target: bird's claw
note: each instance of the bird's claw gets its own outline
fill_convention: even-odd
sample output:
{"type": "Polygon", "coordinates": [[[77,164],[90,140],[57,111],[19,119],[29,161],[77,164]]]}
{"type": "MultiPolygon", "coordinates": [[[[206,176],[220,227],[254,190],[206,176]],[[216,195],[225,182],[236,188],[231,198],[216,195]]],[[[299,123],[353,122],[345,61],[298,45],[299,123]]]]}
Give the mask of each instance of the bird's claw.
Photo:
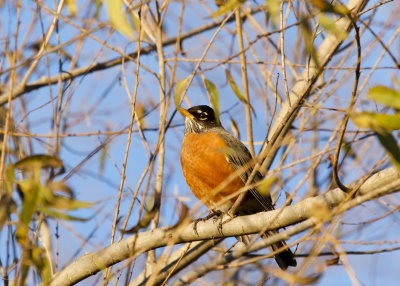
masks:
{"type": "Polygon", "coordinates": [[[201,218],[194,220],[193,229],[196,235],[199,235],[197,230],[197,226],[199,222],[204,222],[216,216],[218,216],[218,214],[214,212],[209,213],[206,217],[202,218],[201,218]]]}

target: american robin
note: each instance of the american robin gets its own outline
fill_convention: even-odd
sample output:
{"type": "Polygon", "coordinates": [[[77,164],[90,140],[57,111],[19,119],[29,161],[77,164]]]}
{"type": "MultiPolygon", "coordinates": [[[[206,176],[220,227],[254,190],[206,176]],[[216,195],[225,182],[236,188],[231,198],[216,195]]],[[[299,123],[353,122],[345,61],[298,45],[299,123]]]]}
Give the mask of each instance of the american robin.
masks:
{"type": "MultiPolygon", "coordinates": [[[[226,131],[216,118],[214,111],[211,107],[204,105],[189,108],[185,121],[185,134],[181,151],[181,163],[184,176],[189,187],[197,198],[215,213],[225,213],[231,208],[238,196],[238,191],[245,186],[248,177],[252,171],[251,164],[253,160],[251,154],[241,141],[226,131]]],[[[259,193],[255,187],[248,191],[236,211],[236,215],[247,215],[274,209],[270,195],[264,196],[259,193]]],[[[290,249],[286,249],[275,255],[275,259],[281,269],[285,270],[289,266],[296,266],[297,264],[293,254],[290,249]]],[[[273,251],[281,249],[287,245],[283,240],[271,245],[273,251]]],[[[262,175],[258,172],[252,183],[262,180],[262,175]]],[[[278,231],[268,231],[266,235],[275,233],[278,231]]]]}

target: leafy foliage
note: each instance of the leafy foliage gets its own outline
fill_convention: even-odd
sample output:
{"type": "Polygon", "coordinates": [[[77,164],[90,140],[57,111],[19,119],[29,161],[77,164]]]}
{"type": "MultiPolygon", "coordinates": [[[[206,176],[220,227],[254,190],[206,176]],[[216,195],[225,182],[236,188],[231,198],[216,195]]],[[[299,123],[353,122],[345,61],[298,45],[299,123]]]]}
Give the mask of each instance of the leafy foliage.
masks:
{"type": "Polygon", "coordinates": [[[397,141],[391,133],[393,130],[400,130],[400,114],[398,110],[400,106],[400,92],[396,90],[383,86],[375,86],[370,89],[367,95],[368,98],[378,103],[386,105],[395,109],[395,115],[369,112],[356,112],[351,115],[354,123],[360,128],[368,128],[375,132],[380,142],[387,152],[393,164],[400,170],[400,149],[397,141]]]}
{"type": "Polygon", "coordinates": [[[0,200],[1,205],[0,220],[0,229],[12,214],[18,216],[18,221],[16,224],[16,238],[22,250],[21,268],[23,269],[19,284],[24,285],[29,271],[30,267],[34,266],[37,270],[43,282],[47,283],[50,281],[52,273],[51,266],[51,257],[48,256],[45,248],[38,243],[38,236],[31,229],[31,225],[35,222],[37,222],[37,232],[47,218],[82,221],[87,221],[85,219],[70,215],[64,212],[92,206],[92,204],[74,199],[74,193],[62,180],[56,181],[53,179],[64,172],[64,167],[62,161],[57,157],[46,155],[32,155],[8,166],[6,173],[6,186],[7,192],[0,200]],[[18,192],[21,204],[13,197],[14,189],[18,192]]]}

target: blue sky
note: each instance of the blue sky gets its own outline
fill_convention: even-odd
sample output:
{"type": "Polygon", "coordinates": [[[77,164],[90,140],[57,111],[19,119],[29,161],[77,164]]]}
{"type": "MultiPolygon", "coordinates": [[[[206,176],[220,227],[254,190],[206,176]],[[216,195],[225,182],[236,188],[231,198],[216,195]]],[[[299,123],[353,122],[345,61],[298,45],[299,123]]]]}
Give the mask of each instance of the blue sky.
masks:
{"type": "MultiPolygon", "coordinates": [[[[108,245],[117,197],[121,169],[127,138],[127,134],[116,136],[107,147],[104,169],[100,170],[101,151],[91,158],[67,182],[73,189],[78,199],[96,203],[93,208],[74,212],[81,217],[92,217],[85,223],[59,222],[59,233],[60,261],[62,266],[79,250],[79,256],[108,245]],[[90,235],[90,242],[80,245],[90,235]]],[[[76,78],[64,93],[63,106],[63,120],[68,123],[66,133],[81,133],[103,131],[117,131],[126,127],[130,119],[130,103],[122,82],[125,76],[131,92],[134,88],[136,67],[134,63],[126,62],[124,76],[120,66],[76,78]]],[[[251,100],[255,113],[253,120],[254,142],[260,142],[265,138],[271,117],[270,106],[274,104],[273,93],[267,86],[262,67],[271,72],[271,81],[277,84],[280,93],[285,94],[280,67],[272,68],[267,62],[275,61],[272,45],[265,39],[260,39],[246,55],[249,61],[256,61],[255,54],[263,63],[250,63],[248,68],[251,100]]],[[[178,113],[173,120],[174,128],[169,129],[165,140],[167,148],[163,192],[161,226],[172,225],[178,219],[177,206],[179,200],[192,207],[198,203],[184,182],[179,162],[179,150],[183,135],[183,118],[178,113]]],[[[58,87],[54,85],[36,90],[24,95],[26,111],[22,109],[22,101],[15,101],[15,124],[22,133],[28,123],[30,134],[50,134],[58,87]]],[[[244,108],[233,93],[225,79],[225,68],[230,69],[236,81],[240,83],[240,65],[236,62],[215,67],[216,62],[207,62],[200,65],[205,77],[215,83],[220,94],[221,120],[226,129],[230,130],[230,117],[238,123],[242,141],[246,141],[246,129],[244,108]]],[[[361,285],[395,285],[399,276],[395,269],[396,262],[400,259],[399,251],[381,254],[350,256],[350,263],[361,285]]],[[[373,242],[397,240],[399,236],[398,215],[394,215],[366,226],[341,225],[338,236],[345,235],[339,240],[373,242]]],[[[335,81],[315,91],[317,96],[329,95],[326,100],[316,102],[326,107],[345,109],[349,102],[354,76],[353,71],[331,69],[322,75],[325,81],[334,75],[335,81]]],[[[132,137],[120,216],[125,216],[136,185],[147,163],[148,154],[137,131],[132,137]]],[[[345,184],[365,174],[384,153],[375,140],[371,138],[354,144],[358,157],[355,161],[347,159],[342,169],[345,184]]],[[[64,138],[60,156],[69,171],[76,166],[92,151],[107,139],[104,135],[89,136],[73,136],[64,138]]],[[[156,128],[158,123],[158,107],[149,112],[158,102],[159,92],[157,79],[142,68],[139,75],[138,103],[144,105],[149,114],[143,119],[146,128],[156,128]]],[[[86,38],[82,43],[76,42],[65,47],[64,51],[72,55],[79,53],[78,67],[84,67],[95,62],[102,62],[120,56],[94,39],[86,38]]],[[[366,69],[362,71],[360,86],[367,80],[356,106],[357,110],[376,110],[382,109],[364,99],[366,90],[377,83],[394,87],[393,78],[399,78],[399,72],[393,68],[373,70],[366,69]]],[[[42,9],[41,16],[33,25],[33,30],[26,34],[31,24],[29,20],[36,8],[34,2],[23,0],[21,14],[21,35],[17,40],[21,44],[27,36],[27,42],[31,43],[43,34],[41,23],[46,31],[52,17],[42,9]]],[[[297,137],[292,151],[282,165],[287,165],[310,155],[313,151],[310,145],[313,135],[319,136],[318,151],[323,149],[332,133],[328,131],[293,133],[297,137]]],[[[219,33],[205,60],[220,60],[236,54],[238,50],[234,23],[230,23],[219,33]]],[[[399,201],[397,195],[374,202],[369,202],[343,215],[343,222],[354,222],[367,220],[385,213],[399,201]]],[[[389,3],[379,8],[370,25],[386,44],[394,34],[398,22],[389,23],[387,19],[393,22],[399,10],[399,3],[389,3]]],[[[215,11],[215,6],[208,2],[191,2],[186,5],[183,20],[183,33],[211,21],[206,6],[215,11]]],[[[314,114],[306,110],[293,125],[299,129],[304,119],[309,119],[308,126],[317,119],[320,128],[334,129],[342,117],[342,113],[318,109],[314,114]]],[[[136,50],[136,44],[130,42],[117,32],[106,28],[91,34],[112,47],[127,53],[136,50]]],[[[185,59],[198,59],[215,31],[211,29],[183,42],[182,46],[186,53],[185,59]]],[[[57,55],[53,54],[41,60],[35,73],[28,82],[69,69],[69,61],[65,59],[60,67],[57,55]]],[[[283,191],[292,192],[313,162],[308,161],[283,170],[279,173],[284,180],[283,191]]],[[[94,13],[94,4],[90,2],[78,3],[78,15],[70,20],[81,27],[94,28],[99,22],[107,21],[106,9],[102,7],[98,18],[91,24],[85,17],[94,13]]],[[[286,55],[291,63],[305,64],[303,49],[298,46],[297,27],[285,31],[286,55]]],[[[333,266],[328,268],[316,285],[352,285],[343,266],[333,266]]],[[[382,51],[381,45],[373,44],[373,38],[368,31],[362,37],[363,52],[367,55],[362,62],[362,67],[373,67],[382,51]]],[[[14,31],[16,23],[14,4],[5,1],[1,9],[1,25],[2,41],[14,31]]],[[[210,104],[200,76],[196,76],[186,96],[192,105],[210,104]]],[[[176,36],[180,3],[171,2],[164,26],[167,37],[176,36]]],[[[54,35],[49,42],[53,45],[66,42],[80,33],[77,29],[64,21],[60,21],[59,37],[54,35]]],[[[317,180],[323,192],[328,188],[331,169],[325,154],[317,170],[317,180]]],[[[196,63],[188,61],[178,61],[176,75],[178,80],[185,78],[192,72],[196,63]]],[[[32,138],[33,153],[47,153],[52,142],[45,138],[39,140],[32,138]]],[[[155,52],[141,57],[141,64],[158,74],[157,58],[155,52]]],[[[395,246],[390,244],[374,245],[342,244],[348,250],[368,250],[395,246]]],[[[256,38],[258,32],[248,19],[245,24],[245,30],[250,41],[256,38]]],[[[265,25],[264,15],[260,13],[253,16],[267,32],[275,29],[270,25],[265,25]]],[[[149,130],[144,133],[152,149],[157,139],[157,132],[149,130]]],[[[301,186],[294,199],[294,203],[302,199],[309,188],[308,182],[301,186]]],[[[337,66],[348,50],[344,50],[332,59],[330,67],[337,66]]],[[[379,63],[378,67],[394,67],[393,63],[387,55],[379,63]]],[[[354,68],[356,59],[353,52],[342,66],[354,68]]],[[[389,48],[399,58],[399,36],[389,48]]],[[[135,205],[129,225],[135,225],[139,204],[135,205]]],[[[172,58],[175,46],[165,48],[165,58],[172,58]]],[[[295,81],[293,74],[288,67],[288,83],[291,88],[295,81]]],[[[5,232],[0,233],[0,249],[4,248],[5,232]]],[[[280,168],[281,151],[272,168],[280,168]]],[[[1,61],[3,71],[9,66],[3,55],[1,61]]],[[[270,37],[275,44],[279,44],[279,34],[270,37]]],[[[174,111],[173,102],[168,109],[168,120],[174,111]]],[[[26,57],[32,55],[34,51],[27,49],[22,53],[26,57]]],[[[2,85],[6,80],[8,74],[0,74],[2,85]]],[[[79,285],[92,285],[93,280],[89,279],[79,285]]],[[[220,274],[212,273],[204,279],[212,279],[220,274]]],[[[52,1],[44,1],[45,6],[53,7],[52,1]]],[[[292,23],[296,20],[291,14],[287,23],[292,23]]],[[[346,43],[351,42],[355,35],[351,33],[346,43]]],[[[363,20],[367,20],[371,13],[363,14],[363,20]]],[[[64,8],[63,15],[69,17],[68,11],[64,8]]],[[[167,68],[168,82],[172,73],[167,68]]],[[[52,230],[55,231],[55,222],[51,221],[52,230]]],[[[260,3],[253,2],[247,5],[255,6],[260,3]]],[[[168,67],[172,68],[172,62],[168,60],[168,67]]],[[[349,130],[354,130],[354,126],[350,123],[349,130]]],[[[144,191],[145,182],[139,191],[144,191]]],[[[300,74],[303,68],[296,68],[300,74]]],[[[150,190],[154,187],[151,179],[150,190]]],[[[282,204],[282,196],[277,205],[282,204]]]]}

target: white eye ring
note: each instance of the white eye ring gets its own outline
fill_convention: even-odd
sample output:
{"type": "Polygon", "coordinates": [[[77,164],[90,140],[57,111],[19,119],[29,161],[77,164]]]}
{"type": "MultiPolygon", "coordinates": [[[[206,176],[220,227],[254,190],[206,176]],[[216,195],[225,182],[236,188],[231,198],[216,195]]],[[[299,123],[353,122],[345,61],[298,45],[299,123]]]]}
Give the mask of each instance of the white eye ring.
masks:
{"type": "Polygon", "coordinates": [[[202,112],[198,115],[200,115],[199,118],[199,119],[203,121],[208,119],[208,113],[206,112],[202,112]]]}

